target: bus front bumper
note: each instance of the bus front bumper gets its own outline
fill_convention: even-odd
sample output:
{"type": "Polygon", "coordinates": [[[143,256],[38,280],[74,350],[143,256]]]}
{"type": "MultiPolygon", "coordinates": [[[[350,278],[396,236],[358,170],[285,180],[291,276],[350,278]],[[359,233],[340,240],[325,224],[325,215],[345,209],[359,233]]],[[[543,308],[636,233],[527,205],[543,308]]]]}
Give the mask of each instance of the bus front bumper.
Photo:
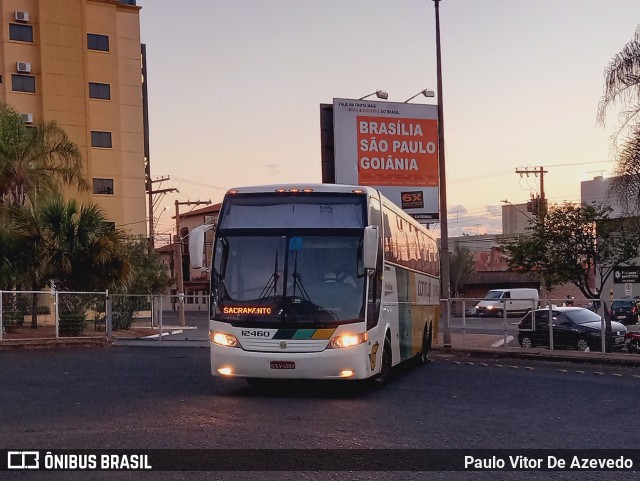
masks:
{"type": "Polygon", "coordinates": [[[225,347],[210,343],[211,372],[213,376],[252,378],[294,379],[364,379],[372,375],[371,365],[369,359],[372,346],[367,343],[341,349],[328,349],[318,352],[293,353],[289,352],[265,352],[245,351],[240,348],[225,347]]]}

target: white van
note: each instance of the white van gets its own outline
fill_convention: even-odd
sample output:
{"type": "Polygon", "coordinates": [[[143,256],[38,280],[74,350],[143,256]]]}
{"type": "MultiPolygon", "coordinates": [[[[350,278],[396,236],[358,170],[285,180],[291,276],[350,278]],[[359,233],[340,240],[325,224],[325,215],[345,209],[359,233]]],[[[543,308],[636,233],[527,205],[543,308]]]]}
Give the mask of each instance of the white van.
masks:
{"type": "Polygon", "coordinates": [[[512,289],[498,289],[490,290],[484,298],[475,305],[477,316],[490,316],[503,317],[503,309],[506,309],[507,315],[511,313],[524,313],[532,309],[537,309],[539,302],[539,294],[537,289],[523,288],[516,288],[512,289]]]}

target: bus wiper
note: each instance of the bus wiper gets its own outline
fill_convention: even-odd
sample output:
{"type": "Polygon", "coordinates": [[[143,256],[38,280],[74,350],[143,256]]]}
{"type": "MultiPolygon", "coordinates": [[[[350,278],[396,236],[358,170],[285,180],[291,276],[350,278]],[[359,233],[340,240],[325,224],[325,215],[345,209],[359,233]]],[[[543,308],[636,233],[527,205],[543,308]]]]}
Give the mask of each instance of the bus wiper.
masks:
{"type": "Polygon", "coordinates": [[[278,271],[278,250],[275,253],[275,260],[274,271],[268,280],[265,286],[259,296],[258,301],[262,301],[270,295],[271,289],[273,289],[274,302],[276,301],[277,287],[277,283],[279,278],[278,271]]]}
{"type": "Polygon", "coordinates": [[[219,300],[221,299],[225,299],[228,297],[228,293],[226,285],[224,279],[220,273],[215,269],[213,271],[213,276],[216,286],[216,296],[219,300]]]}
{"type": "Polygon", "coordinates": [[[307,292],[302,283],[301,275],[297,272],[297,260],[298,254],[296,251],[294,262],[294,270],[292,276],[294,280],[293,287],[293,297],[296,298],[296,287],[299,287],[303,298],[307,301],[311,303],[312,302],[307,292]]]}
{"type": "MultiPolygon", "coordinates": [[[[274,304],[277,300],[277,283],[279,278],[278,269],[278,252],[276,249],[275,256],[274,267],[274,271],[268,279],[266,284],[263,288],[257,300],[258,302],[258,306],[262,306],[265,300],[269,297],[272,290],[273,290],[273,296],[274,304]]],[[[249,312],[243,321],[249,321],[253,314],[249,312]]]]}

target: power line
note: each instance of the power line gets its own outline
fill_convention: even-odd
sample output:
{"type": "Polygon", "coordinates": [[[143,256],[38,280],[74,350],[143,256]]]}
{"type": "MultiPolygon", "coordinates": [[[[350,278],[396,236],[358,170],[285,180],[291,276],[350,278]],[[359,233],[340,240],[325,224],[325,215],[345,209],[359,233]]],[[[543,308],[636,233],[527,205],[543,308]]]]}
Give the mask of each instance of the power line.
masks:
{"type": "MultiPolygon", "coordinates": [[[[448,180],[448,184],[453,184],[470,182],[509,174],[514,171],[511,169],[502,169],[504,170],[475,174],[477,175],[450,180],[448,180]]],[[[615,160],[608,160],[604,161],[578,162],[573,163],[569,163],[555,164],[547,165],[546,168],[557,167],[569,167],[574,166],[598,164],[609,163],[615,163],[615,160]]]]}
{"type": "Polygon", "coordinates": [[[174,176],[173,178],[177,181],[182,182],[193,185],[210,188],[223,191],[227,191],[229,189],[228,188],[216,186],[192,180],[174,176]]]}

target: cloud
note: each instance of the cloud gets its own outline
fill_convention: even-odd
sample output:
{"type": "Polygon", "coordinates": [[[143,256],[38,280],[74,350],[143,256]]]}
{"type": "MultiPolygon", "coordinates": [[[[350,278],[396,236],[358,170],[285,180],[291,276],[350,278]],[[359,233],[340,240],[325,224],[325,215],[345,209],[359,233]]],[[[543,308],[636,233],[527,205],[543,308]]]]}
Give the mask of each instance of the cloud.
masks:
{"type": "Polygon", "coordinates": [[[464,214],[468,213],[467,212],[467,208],[462,205],[458,204],[449,208],[449,215],[464,214]]]}
{"type": "Polygon", "coordinates": [[[263,164],[267,169],[269,171],[269,175],[273,175],[281,173],[280,172],[281,166],[282,165],[273,163],[268,163],[270,164],[263,164]]]}
{"type": "Polygon", "coordinates": [[[501,206],[497,205],[487,205],[481,208],[468,209],[463,205],[458,204],[449,209],[448,222],[448,229],[449,237],[458,237],[464,235],[473,235],[498,234],[502,233],[502,213],[501,206]]]}

